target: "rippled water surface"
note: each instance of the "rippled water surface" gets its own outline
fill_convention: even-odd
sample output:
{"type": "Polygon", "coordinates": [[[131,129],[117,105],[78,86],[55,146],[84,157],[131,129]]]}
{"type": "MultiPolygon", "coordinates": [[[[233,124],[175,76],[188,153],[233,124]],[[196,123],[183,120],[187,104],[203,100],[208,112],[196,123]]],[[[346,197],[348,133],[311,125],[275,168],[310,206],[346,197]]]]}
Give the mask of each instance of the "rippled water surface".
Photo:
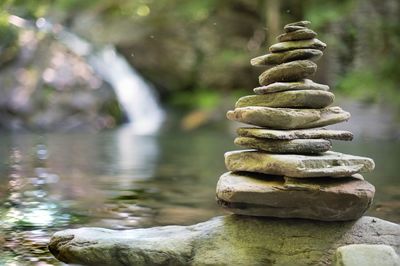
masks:
{"type": "MultiPolygon", "coordinates": [[[[220,174],[224,172],[223,152],[237,148],[232,144],[234,135],[224,130],[202,130],[195,132],[165,132],[155,137],[136,136],[127,129],[122,128],[118,130],[94,134],[57,134],[37,135],[33,134],[1,135],[0,160],[0,265],[60,265],[48,252],[46,246],[52,233],[60,229],[84,226],[97,226],[115,229],[133,228],[172,224],[189,224],[202,221],[223,213],[215,204],[215,185],[220,174]]],[[[377,187],[375,203],[369,214],[396,222],[400,222],[400,181],[399,174],[400,142],[356,139],[354,142],[334,143],[334,150],[372,157],[377,165],[375,172],[364,176],[377,187]]]]}

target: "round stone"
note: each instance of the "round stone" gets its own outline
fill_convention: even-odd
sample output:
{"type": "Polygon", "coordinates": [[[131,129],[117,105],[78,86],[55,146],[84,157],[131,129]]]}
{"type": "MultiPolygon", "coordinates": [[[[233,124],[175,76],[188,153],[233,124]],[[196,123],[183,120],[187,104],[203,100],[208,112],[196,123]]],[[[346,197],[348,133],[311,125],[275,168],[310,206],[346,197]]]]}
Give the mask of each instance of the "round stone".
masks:
{"type": "Polygon", "coordinates": [[[260,85],[268,85],[275,82],[283,82],[298,81],[308,77],[314,74],[317,69],[317,65],[313,62],[309,60],[300,60],[281,64],[271,68],[262,73],[259,77],[259,81],[260,85]]]}

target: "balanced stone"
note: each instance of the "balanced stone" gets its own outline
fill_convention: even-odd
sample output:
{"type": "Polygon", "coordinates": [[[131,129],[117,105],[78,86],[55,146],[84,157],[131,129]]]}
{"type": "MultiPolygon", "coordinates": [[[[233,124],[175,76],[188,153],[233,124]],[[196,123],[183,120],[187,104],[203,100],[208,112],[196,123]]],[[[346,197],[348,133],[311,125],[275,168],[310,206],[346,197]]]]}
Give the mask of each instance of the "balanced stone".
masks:
{"type": "Polygon", "coordinates": [[[259,77],[259,81],[260,85],[267,85],[275,82],[284,81],[297,81],[308,77],[312,75],[316,72],[317,66],[315,63],[309,60],[300,60],[281,64],[271,68],[262,73],[259,77]]]}
{"type": "Polygon", "coordinates": [[[313,156],[289,154],[271,154],[254,150],[242,150],[240,151],[233,151],[225,153],[225,165],[229,171],[240,171],[260,173],[300,178],[323,177],[346,177],[361,172],[369,172],[373,170],[375,166],[373,160],[369,158],[345,154],[329,151],[322,154],[313,156]]]}
{"type": "Polygon", "coordinates": [[[284,29],[285,32],[287,33],[299,30],[306,28],[302,26],[292,25],[286,25],[284,29]]]}
{"type": "Polygon", "coordinates": [[[236,214],[256,216],[266,216],[284,218],[301,218],[328,221],[340,221],[353,220],[362,216],[371,204],[375,190],[374,186],[366,181],[348,177],[340,179],[324,178],[316,178],[311,181],[305,180],[292,182],[279,177],[252,174],[248,173],[235,173],[229,172],[222,175],[218,181],[216,194],[218,203],[227,210],[236,214]]]}
{"type": "Polygon", "coordinates": [[[283,140],[278,140],[264,139],[249,137],[237,137],[234,141],[235,144],[242,146],[246,148],[255,149],[272,153],[277,153],[312,154],[316,154],[328,151],[331,147],[331,143],[329,140],[321,139],[305,139],[283,140]]]}
{"type": "Polygon", "coordinates": [[[241,107],[227,113],[227,118],[230,120],[273,129],[302,129],[320,127],[338,123],[348,120],[350,118],[350,114],[344,111],[339,107],[330,107],[322,109],[303,109],[281,108],[259,107],[241,107]]]}
{"type": "Polygon", "coordinates": [[[316,83],[311,80],[307,79],[302,80],[294,82],[277,82],[270,84],[266,86],[258,87],[253,90],[256,94],[264,94],[277,92],[281,91],[302,90],[320,90],[327,91],[329,90],[329,86],[322,84],[316,83]]]}
{"type": "Polygon", "coordinates": [[[277,40],[281,42],[288,41],[301,40],[305,40],[312,39],[317,36],[317,33],[316,33],[310,29],[306,28],[305,28],[282,34],[277,37],[277,40]]]}
{"type": "Polygon", "coordinates": [[[296,26],[307,27],[312,23],[309,21],[298,21],[296,22],[290,23],[284,26],[284,29],[291,26],[296,26]]]}
{"type": "Polygon", "coordinates": [[[294,91],[287,91],[267,94],[261,95],[255,95],[245,96],[239,99],[236,103],[235,108],[253,106],[276,107],[303,108],[323,108],[329,106],[334,100],[334,94],[326,91],[310,90],[298,90],[294,91]]]}
{"type": "Polygon", "coordinates": [[[322,51],[326,48],[326,44],[319,40],[315,38],[313,39],[306,40],[292,41],[280,42],[270,46],[269,51],[273,53],[277,52],[281,52],[289,50],[300,49],[306,49],[304,48],[313,49],[317,49],[322,51]]]}
{"type": "Polygon", "coordinates": [[[288,62],[296,60],[307,60],[316,61],[323,55],[322,51],[315,49],[298,49],[294,50],[291,50],[279,53],[272,53],[264,55],[251,59],[250,63],[254,66],[271,66],[288,62]]]}
{"type": "Polygon", "coordinates": [[[334,130],[328,130],[323,128],[317,129],[290,130],[278,130],[259,128],[255,128],[243,127],[237,129],[237,134],[242,137],[249,137],[267,139],[283,140],[304,139],[331,139],[349,141],[353,139],[353,135],[350,131],[334,130]]]}

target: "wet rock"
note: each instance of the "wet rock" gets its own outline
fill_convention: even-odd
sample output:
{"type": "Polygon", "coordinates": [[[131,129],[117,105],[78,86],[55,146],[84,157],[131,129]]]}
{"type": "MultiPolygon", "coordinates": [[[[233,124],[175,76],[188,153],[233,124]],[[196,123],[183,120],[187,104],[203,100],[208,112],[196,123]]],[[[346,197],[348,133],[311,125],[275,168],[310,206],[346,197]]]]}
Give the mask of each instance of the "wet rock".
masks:
{"type": "Polygon", "coordinates": [[[357,266],[361,265],[366,266],[374,266],[378,265],[383,266],[400,266],[400,257],[396,253],[395,249],[388,245],[383,245],[353,244],[340,247],[336,251],[333,265],[338,266],[357,266]]]}
{"type": "Polygon", "coordinates": [[[317,33],[307,28],[302,28],[304,29],[299,29],[295,31],[293,31],[279,35],[277,38],[278,41],[281,42],[289,41],[304,40],[312,39],[317,36],[317,33]]]}
{"type": "Polygon", "coordinates": [[[297,180],[289,178],[285,180],[284,178],[265,175],[258,175],[247,173],[233,173],[229,172],[222,175],[219,180],[217,186],[217,195],[218,203],[227,210],[236,214],[256,216],[266,216],[284,218],[299,218],[320,220],[327,221],[344,221],[357,219],[362,216],[371,204],[375,189],[372,185],[365,181],[349,177],[340,179],[326,178],[318,178],[311,181],[307,180],[297,180]]]}
{"type": "Polygon", "coordinates": [[[312,128],[330,125],[345,121],[350,118],[350,114],[344,111],[339,107],[330,107],[322,109],[301,109],[281,108],[259,107],[241,107],[227,113],[227,118],[230,120],[272,129],[301,129],[312,128]]]}
{"type": "Polygon", "coordinates": [[[328,130],[323,128],[317,129],[291,130],[276,130],[260,128],[248,128],[243,127],[237,129],[237,135],[244,137],[249,137],[260,138],[281,140],[304,139],[329,139],[342,140],[349,141],[353,139],[353,135],[350,131],[334,130],[328,130]]]}
{"type": "Polygon", "coordinates": [[[242,150],[240,151],[233,151],[225,153],[225,165],[229,171],[241,171],[283,176],[302,178],[321,177],[346,177],[361,172],[369,172],[373,170],[375,166],[373,159],[330,151],[319,155],[314,155],[278,154],[273,154],[262,152],[255,150],[242,150]]]}
{"type": "Polygon", "coordinates": [[[280,153],[287,154],[285,153],[304,154],[316,154],[328,151],[331,147],[331,143],[329,140],[319,139],[305,139],[283,140],[277,140],[265,139],[249,137],[237,137],[234,141],[234,143],[245,148],[256,149],[267,152],[274,153],[280,153]]]}
{"type": "Polygon", "coordinates": [[[259,77],[259,81],[260,85],[267,85],[276,82],[287,81],[285,82],[293,81],[297,81],[308,77],[314,74],[317,69],[317,65],[311,61],[307,60],[300,60],[281,64],[271,68],[262,73],[259,77]]]}
{"type": "Polygon", "coordinates": [[[330,265],[337,246],[362,243],[391,245],[396,251],[400,253],[400,226],[377,218],[369,217],[363,217],[356,221],[346,222],[326,222],[296,219],[259,218],[231,215],[229,216],[217,217],[205,222],[190,226],[171,226],[129,230],[111,230],[96,228],[86,228],[67,230],[56,233],[51,239],[49,248],[56,258],[67,263],[74,263],[86,265],[122,266],[129,265],[249,265],[249,261],[255,265],[330,265]]]}
{"type": "Polygon", "coordinates": [[[239,99],[236,103],[235,107],[237,108],[251,106],[277,107],[298,108],[323,108],[328,106],[333,103],[334,99],[334,94],[325,91],[313,90],[297,90],[293,91],[286,91],[280,92],[261,95],[255,95],[245,96],[239,99]]]}
{"type": "Polygon", "coordinates": [[[326,48],[326,44],[319,40],[315,38],[313,39],[308,40],[290,41],[280,42],[273,45],[269,48],[270,52],[274,53],[276,52],[280,52],[297,49],[306,49],[304,48],[311,49],[317,49],[322,51],[326,48]]]}
{"type": "Polygon", "coordinates": [[[271,66],[288,62],[296,60],[307,60],[316,61],[323,55],[322,51],[315,49],[294,49],[296,50],[291,50],[279,53],[271,53],[254,58],[250,60],[251,65],[256,66],[271,66]]]}
{"type": "Polygon", "coordinates": [[[301,81],[291,82],[277,82],[264,86],[255,88],[254,91],[257,94],[264,94],[277,92],[281,91],[302,90],[322,90],[327,91],[329,90],[329,86],[322,84],[316,83],[311,80],[307,79],[305,79],[301,81]]]}

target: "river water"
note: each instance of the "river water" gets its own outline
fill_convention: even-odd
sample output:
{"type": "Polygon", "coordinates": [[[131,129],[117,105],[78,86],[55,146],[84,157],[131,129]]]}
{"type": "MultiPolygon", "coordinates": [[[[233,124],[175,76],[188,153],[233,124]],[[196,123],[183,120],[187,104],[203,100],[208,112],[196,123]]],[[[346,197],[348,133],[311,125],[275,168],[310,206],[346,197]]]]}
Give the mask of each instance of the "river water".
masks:
{"type": "MultiPolygon", "coordinates": [[[[218,178],[225,170],[222,153],[229,150],[237,149],[232,142],[234,137],[233,133],[222,127],[186,132],[166,130],[157,136],[136,136],[128,127],[95,134],[78,133],[68,134],[50,134],[40,135],[34,134],[0,135],[0,204],[0,265],[61,265],[47,251],[46,245],[52,233],[58,230],[83,226],[95,226],[116,229],[147,227],[158,225],[179,224],[185,225],[207,220],[214,216],[224,214],[215,204],[215,186],[218,178]]],[[[400,141],[357,138],[351,142],[335,142],[333,150],[371,157],[375,160],[377,166],[375,172],[364,176],[377,187],[375,202],[368,214],[396,222],[400,222],[400,180],[399,175],[400,141]]]]}

